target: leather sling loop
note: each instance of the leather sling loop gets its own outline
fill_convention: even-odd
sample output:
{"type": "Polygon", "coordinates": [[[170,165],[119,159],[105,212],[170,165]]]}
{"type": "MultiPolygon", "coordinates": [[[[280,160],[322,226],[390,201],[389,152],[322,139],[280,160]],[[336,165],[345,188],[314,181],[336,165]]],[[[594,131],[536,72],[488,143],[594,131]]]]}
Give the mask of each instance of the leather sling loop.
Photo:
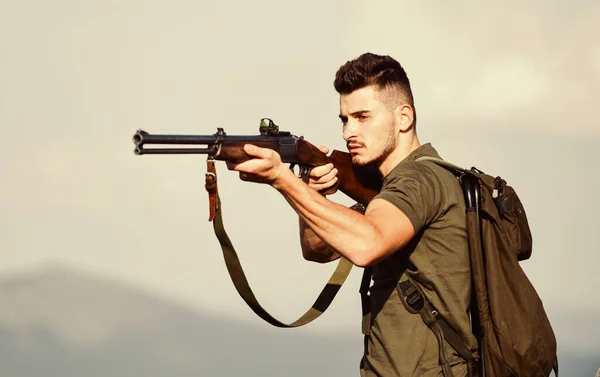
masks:
{"type": "Polygon", "coordinates": [[[334,272],[310,309],[303,314],[300,318],[289,324],[283,323],[273,317],[261,306],[250,287],[243,270],[237,254],[224,228],[221,209],[222,208],[218,192],[216,170],[214,164],[214,159],[207,159],[206,187],[209,197],[209,221],[213,222],[214,231],[223,251],[223,256],[231,279],[237,291],[250,308],[262,319],[276,327],[288,328],[302,326],[312,321],[318,317],[329,307],[348,275],[353,266],[347,259],[341,257],[334,272]]]}

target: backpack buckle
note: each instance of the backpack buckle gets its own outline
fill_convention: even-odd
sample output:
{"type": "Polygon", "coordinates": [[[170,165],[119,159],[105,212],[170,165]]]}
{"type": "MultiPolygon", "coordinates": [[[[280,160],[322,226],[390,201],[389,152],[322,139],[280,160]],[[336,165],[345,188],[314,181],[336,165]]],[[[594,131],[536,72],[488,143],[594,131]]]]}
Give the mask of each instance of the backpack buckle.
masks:
{"type": "Polygon", "coordinates": [[[410,280],[400,281],[400,288],[404,299],[407,305],[413,310],[418,311],[423,308],[425,302],[423,298],[420,293],[410,280]]]}
{"type": "Polygon", "coordinates": [[[420,294],[413,288],[414,291],[409,294],[406,298],[407,302],[408,305],[415,310],[420,310],[424,305],[424,301],[420,294]]]}

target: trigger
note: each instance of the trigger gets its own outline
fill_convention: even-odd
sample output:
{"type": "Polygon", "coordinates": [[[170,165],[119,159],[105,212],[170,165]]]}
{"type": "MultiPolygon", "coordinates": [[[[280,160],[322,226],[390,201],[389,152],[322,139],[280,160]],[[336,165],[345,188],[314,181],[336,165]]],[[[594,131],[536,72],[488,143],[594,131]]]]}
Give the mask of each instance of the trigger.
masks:
{"type": "Polygon", "coordinates": [[[296,176],[296,172],[295,169],[296,165],[295,163],[291,163],[289,167],[289,168],[296,176]]]}
{"type": "Polygon", "coordinates": [[[303,179],[308,178],[312,169],[312,167],[310,166],[303,166],[301,170],[302,177],[303,179]]]}

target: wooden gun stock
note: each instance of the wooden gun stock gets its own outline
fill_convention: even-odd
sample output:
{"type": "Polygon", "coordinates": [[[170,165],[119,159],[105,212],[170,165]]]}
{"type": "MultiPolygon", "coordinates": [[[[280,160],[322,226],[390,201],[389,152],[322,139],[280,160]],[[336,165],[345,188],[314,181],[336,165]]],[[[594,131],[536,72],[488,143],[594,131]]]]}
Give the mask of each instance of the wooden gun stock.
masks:
{"type": "Polygon", "coordinates": [[[381,188],[381,176],[378,170],[369,166],[365,167],[354,167],[349,153],[334,150],[329,157],[331,161],[338,170],[338,181],[336,184],[340,191],[359,203],[366,205],[378,194],[381,188]]]}
{"type": "Polygon", "coordinates": [[[379,191],[381,187],[382,178],[378,170],[372,166],[357,167],[352,164],[351,154],[335,150],[328,157],[316,147],[303,139],[298,142],[298,148],[297,153],[300,164],[304,164],[312,166],[319,166],[332,163],[338,171],[338,182],[331,188],[321,193],[327,195],[339,190],[354,200],[366,206],[379,191]]]}

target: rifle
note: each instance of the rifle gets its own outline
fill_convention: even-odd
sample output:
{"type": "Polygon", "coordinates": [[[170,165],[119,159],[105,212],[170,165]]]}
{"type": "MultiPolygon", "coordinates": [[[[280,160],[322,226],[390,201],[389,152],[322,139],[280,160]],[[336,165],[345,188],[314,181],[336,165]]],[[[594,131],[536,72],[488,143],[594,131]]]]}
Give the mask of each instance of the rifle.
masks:
{"type": "Polygon", "coordinates": [[[214,231],[220,243],[227,268],[236,290],[253,311],[265,321],[275,326],[288,328],[304,325],[312,321],[322,314],[331,303],[352,268],[352,264],[342,256],[333,274],[310,309],[297,320],[288,324],[280,322],[269,314],[258,302],[248,283],[235,250],[224,228],[221,210],[222,205],[219,197],[215,164],[215,160],[235,162],[242,162],[252,158],[243,151],[244,144],[251,144],[276,151],[280,155],[282,162],[290,164],[290,169],[299,168],[297,176],[306,180],[312,168],[332,163],[338,171],[338,180],[334,186],[322,192],[324,196],[339,190],[357,202],[355,209],[364,208],[379,191],[381,184],[381,174],[371,165],[360,167],[353,166],[350,154],[335,150],[328,156],[301,136],[297,136],[288,131],[282,131],[270,118],[263,118],[260,123],[258,135],[227,135],[223,128],[217,128],[217,133],[210,135],[178,135],[152,134],[140,129],[132,136],[135,145],[134,154],[138,155],[155,154],[207,154],[206,188],[209,198],[209,221],[213,222],[214,231]],[[146,145],[178,145],[179,147],[161,147],[147,148],[146,145]]]}
{"type": "Polygon", "coordinates": [[[371,165],[364,167],[356,167],[352,165],[351,157],[348,153],[335,150],[328,156],[303,138],[293,135],[288,131],[280,131],[278,126],[270,119],[263,118],[259,127],[260,135],[241,136],[237,135],[227,135],[222,128],[217,128],[217,132],[212,135],[154,135],[139,129],[132,138],[136,147],[133,152],[137,155],[152,154],[207,154],[209,159],[236,162],[242,162],[251,158],[243,150],[243,144],[251,144],[264,148],[272,149],[279,153],[283,163],[289,163],[292,170],[297,166],[300,170],[298,174],[300,178],[306,178],[310,172],[311,168],[331,163],[338,169],[338,179],[336,185],[322,194],[328,194],[334,192],[338,189],[359,203],[366,205],[378,192],[381,186],[381,179],[377,170],[371,165]],[[191,148],[187,147],[173,148],[144,148],[151,144],[174,145],[207,145],[203,148],[191,148]]]}

